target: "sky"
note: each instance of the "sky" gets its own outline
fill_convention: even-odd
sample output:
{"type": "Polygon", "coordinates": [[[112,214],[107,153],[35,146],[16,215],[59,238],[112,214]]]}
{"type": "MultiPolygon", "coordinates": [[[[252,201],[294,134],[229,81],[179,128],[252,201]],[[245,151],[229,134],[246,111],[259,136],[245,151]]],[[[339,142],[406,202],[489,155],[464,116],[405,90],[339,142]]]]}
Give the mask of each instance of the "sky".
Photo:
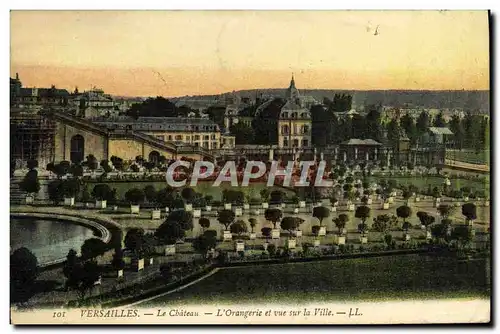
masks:
{"type": "Polygon", "coordinates": [[[488,13],[484,11],[11,11],[11,76],[18,72],[24,87],[56,87],[72,90],[77,86],[80,91],[96,86],[113,95],[132,96],[173,96],[213,94],[242,89],[282,88],[288,85],[293,72],[298,89],[344,89],[363,90],[386,89],[459,90],[489,89],[489,40],[488,13]]]}

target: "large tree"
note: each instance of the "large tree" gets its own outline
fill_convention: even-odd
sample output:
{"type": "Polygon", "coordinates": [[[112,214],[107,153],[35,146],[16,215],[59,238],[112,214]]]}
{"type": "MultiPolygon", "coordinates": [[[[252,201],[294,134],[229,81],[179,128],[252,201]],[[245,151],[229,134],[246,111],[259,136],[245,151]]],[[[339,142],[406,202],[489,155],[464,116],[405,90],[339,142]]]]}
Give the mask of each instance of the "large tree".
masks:
{"type": "Polygon", "coordinates": [[[232,125],[229,130],[231,134],[235,136],[235,144],[238,145],[242,145],[253,144],[254,142],[254,131],[252,127],[247,125],[246,124],[242,122],[238,122],[238,123],[232,125]]]}

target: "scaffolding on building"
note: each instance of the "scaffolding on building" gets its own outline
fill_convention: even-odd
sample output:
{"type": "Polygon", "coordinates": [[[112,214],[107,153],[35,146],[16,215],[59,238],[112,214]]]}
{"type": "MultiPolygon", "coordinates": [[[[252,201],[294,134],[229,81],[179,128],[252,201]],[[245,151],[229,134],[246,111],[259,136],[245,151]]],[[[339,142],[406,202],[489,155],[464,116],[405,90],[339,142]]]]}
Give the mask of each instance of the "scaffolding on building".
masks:
{"type": "Polygon", "coordinates": [[[53,162],[55,158],[55,135],[57,126],[55,121],[51,119],[35,113],[11,110],[10,119],[10,149],[11,161],[15,162],[16,169],[25,167],[28,160],[37,160],[40,167],[45,167],[49,162],[53,162]]]}

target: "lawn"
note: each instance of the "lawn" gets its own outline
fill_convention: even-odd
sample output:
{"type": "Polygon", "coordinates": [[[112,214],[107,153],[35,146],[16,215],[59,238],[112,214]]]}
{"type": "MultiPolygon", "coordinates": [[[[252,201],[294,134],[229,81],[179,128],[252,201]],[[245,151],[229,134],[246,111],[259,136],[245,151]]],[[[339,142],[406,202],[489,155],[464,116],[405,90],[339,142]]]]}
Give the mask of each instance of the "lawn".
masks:
{"type": "Polygon", "coordinates": [[[357,259],[351,259],[305,263],[266,265],[225,269],[186,289],[148,302],[146,306],[205,304],[219,305],[225,303],[251,304],[272,303],[302,304],[306,302],[326,302],[352,300],[408,299],[418,298],[487,297],[489,293],[486,270],[487,260],[462,261],[452,258],[433,257],[420,255],[410,255],[357,259]]]}

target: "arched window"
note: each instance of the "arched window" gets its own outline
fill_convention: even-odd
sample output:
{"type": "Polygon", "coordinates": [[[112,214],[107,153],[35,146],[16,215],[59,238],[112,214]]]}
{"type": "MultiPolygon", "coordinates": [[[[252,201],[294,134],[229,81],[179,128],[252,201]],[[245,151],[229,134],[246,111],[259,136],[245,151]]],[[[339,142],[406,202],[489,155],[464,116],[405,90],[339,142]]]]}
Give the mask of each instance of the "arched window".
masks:
{"type": "Polygon", "coordinates": [[[302,147],[308,147],[309,145],[309,143],[307,139],[303,139],[302,142],[302,147]]]}
{"type": "Polygon", "coordinates": [[[294,139],[293,142],[293,147],[299,147],[299,140],[298,139],[294,139]]]}
{"type": "Polygon", "coordinates": [[[286,147],[290,146],[289,145],[288,140],[287,138],[284,138],[283,142],[283,146],[286,147]]]}
{"type": "Polygon", "coordinates": [[[158,163],[160,156],[159,152],[155,151],[151,151],[149,155],[149,159],[147,159],[151,162],[158,163]]]}
{"type": "Polygon", "coordinates": [[[84,147],[84,140],[83,136],[79,135],[76,135],[71,138],[70,145],[70,158],[71,162],[75,163],[79,163],[83,161],[84,159],[85,154],[84,147]]]}

